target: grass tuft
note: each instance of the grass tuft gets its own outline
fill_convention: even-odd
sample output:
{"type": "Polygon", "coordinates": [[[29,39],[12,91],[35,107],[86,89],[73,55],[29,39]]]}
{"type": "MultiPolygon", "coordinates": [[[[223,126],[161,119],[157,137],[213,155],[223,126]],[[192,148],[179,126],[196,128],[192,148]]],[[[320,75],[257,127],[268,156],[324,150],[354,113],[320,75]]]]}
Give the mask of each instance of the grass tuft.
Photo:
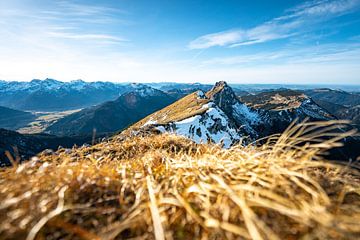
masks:
{"type": "Polygon", "coordinates": [[[119,135],[108,141],[89,147],[74,148],[71,152],[61,149],[53,155],[40,154],[37,158],[17,166],[0,170],[0,239],[188,239],[360,239],[360,175],[357,169],[321,160],[322,154],[331,148],[339,145],[339,140],[353,133],[332,134],[335,122],[305,123],[291,127],[283,135],[270,137],[265,145],[236,146],[229,149],[223,149],[216,145],[196,144],[187,139],[172,135],[157,135],[124,137],[119,135]]]}

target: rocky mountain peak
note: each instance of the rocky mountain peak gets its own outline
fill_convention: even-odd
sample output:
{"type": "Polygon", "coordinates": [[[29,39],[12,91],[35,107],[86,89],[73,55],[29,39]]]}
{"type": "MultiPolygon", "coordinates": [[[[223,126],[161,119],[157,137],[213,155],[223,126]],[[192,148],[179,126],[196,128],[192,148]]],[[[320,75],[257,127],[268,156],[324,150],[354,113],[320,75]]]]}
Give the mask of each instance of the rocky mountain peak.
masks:
{"type": "Polygon", "coordinates": [[[235,104],[239,102],[239,101],[231,87],[224,81],[221,81],[216,83],[212,89],[206,93],[206,96],[213,101],[217,105],[226,112],[226,108],[235,104]]]}
{"type": "Polygon", "coordinates": [[[206,96],[212,101],[228,116],[230,120],[234,122],[243,134],[248,135],[254,137],[257,135],[251,125],[255,124],[259,121],[258,117],[255,113],[239,100],[232,88],[224,81],[221,81],[216,83],[212,89],[206,93],[206,96]]]}

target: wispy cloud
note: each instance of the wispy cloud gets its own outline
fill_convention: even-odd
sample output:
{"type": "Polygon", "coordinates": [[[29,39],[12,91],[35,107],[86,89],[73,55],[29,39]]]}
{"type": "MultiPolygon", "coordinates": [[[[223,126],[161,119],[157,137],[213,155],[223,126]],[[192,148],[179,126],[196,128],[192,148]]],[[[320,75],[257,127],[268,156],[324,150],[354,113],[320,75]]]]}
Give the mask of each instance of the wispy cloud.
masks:
{"type": "Polygon", "coordinates": [[[249,66],[272,65],[280,63],[283,64],[300,64],[315,63],[319,64],[338,63],[347,63],[360,62],[360,44],[357,43],[353,44],[326,44],[318,46],[297,48],[285,48],[279,51],[271,51],[260,53],[242,55],[227,57],[218,57],[204,60],[200,62],[200,67],[229,66],[249,66]]]}
{"type": "Polygon", "coordinates": [[[47,32],[48,35],[52,37],[59,38],[69,39],[78,40],[103,40],[111,42],[126,42],[127,40],[123,38],[111,35],[103,34],[78,34],[63,32],[47,32]]]}
{"type": "Polygon", "coordinates": [[[69,1],[62,0],[64,1],[58,1],[58,5],[66,11],[65,13],[73,14],[74,15],[87,16],[91,16],[100,15],[100,16],[113,14],[114,13],[125,13],[125,11],[117,8],[102,6],[96,5],[80,4],[69,1]]]}
{"type": "Polygon", "coordinates": [[[234,29],[221,32],[204,35],[190,42],[189,47],[191,49],[204,49],[217,46],[224,47],[233,47],[256,44],[274,40],[288,38],[309,31],[318,24],[332,18],[354,11],[360,4],[360,0],[317,0],[304,3],[286,11],[284,15],[273,19],[262,24],[249,29],[234,29]]]}
{"type": "Polygon", "coordinates": [[[64,1],[55,1],[50,5],[45,5],[38,8],[34,8],[25,6],[21,7],[3,9],[0,13],[0,20],[4,19],[3,23],[0,21],[0,33],[5,31],[13,36],[17,35],[18,39],[30,37],[26,34],[37,33],[39,38],[66,39],[78,42],[81,41],[92,41],[93,44],[97,42],[100,44],[107,43],[119,43],[129,41],[117,33],[111,32],[107,32],[108,27],[117,24],[126,22],[121,19],[125,11],[115,8],[96,5],[85,4],[81,4],[63,0],[64,1]]]}

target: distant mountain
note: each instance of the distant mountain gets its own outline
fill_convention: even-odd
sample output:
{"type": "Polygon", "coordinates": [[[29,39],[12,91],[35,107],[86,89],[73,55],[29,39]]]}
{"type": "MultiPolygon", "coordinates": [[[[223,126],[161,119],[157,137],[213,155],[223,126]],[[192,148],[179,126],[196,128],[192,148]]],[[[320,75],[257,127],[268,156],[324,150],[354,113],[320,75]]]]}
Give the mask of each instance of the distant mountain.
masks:
{"type": "Polygon", "coordinates": [[[330,102],[323,100],[318,99],[313,101],[320,106],[325,109],[332,114],[340,119],[343,119],[340,117],[341,113],[341,112],[345,111],[350,107],[347,107],[343,105],[330,102]]]}
{"type": "Polygon", "coordinates": [[[0,105],[12,108],[24,110],[49,111],[53,111],[75,109],[87,107],[107,101],[116,99],[121,94],[132,89],[130,85],[117,84],[108,82],[86,82],[79,80],[68,82],[63,82],[51,79],[47,79],[43,80],[33,80],[29,82],[14,82],[0,81],[0,105]]]}
{"type": "Polygon", "coordinates": [[[310,96],[314,101],[324,101],[349,107],[354,106],[360,105],[360,94],[345,92],[347,91],[328,89],[330,88],[318,88],[320,89],[316,89],[308,90],[304,91],[306,95],[310,96]]]}
{"type": "Polygon", "coordinates": [[[320,106],[328,111],[339,119],[349,120],[354,124],[360,129],[360,105],[352,106],[353,107],[348,107],[341,105],[320,100],[317,100],[316,103],[320,106]]]}
{"type": "Polygon", "coordinates": [[[263,124],[259,125],[257,129],[265,136],[275,133],[279,133],[285,130],[288,125],[296,119],[300,121],[307,119],[310,121],[331,120],[337,119],[325,109],[321,107],[310,98],[301,92],[287,89],[282,89],[278,90],[275,90],[259,93],[255,95],[249,95],[241,97],[239,99],[254,110],[255,108],[263,121],[263,124]]]}
{"type": "Polygon", "coordinates": [[[337,111],[337,114],[338,118],[343,119],[347,119],[351,121],[352,121],[353,124],[356,124],[360,131],[360,105],[356,105],[358,106],[355,106],[340,110],[341,111],[337,111]]]}
{"type": "Polygon", "coordinates": [[[236,95],[237,96],[239,97],[249,95],[251,94],[247,91],[237,88],[232,88],[234,92],[236,95]]]}
{"type": "Polygon", "coordinates": [[[170,104],[176,100],[167,94],[161,91],[142,84],[131,84],[132,91],[124,94],[114,101],[109,101],[94,107],[84,109],[76,113],[67,116],[61,119],[46,129],[46,131],[52,134],[61,135],[91,134],[95,128],[97,133],[112,133],[123,129],[144,117],[170,104]]]}
{"type": "Polygon", "coordinates": [[[20,134],[14,131],[0,129],[0,167],[3,166],[10,165],[10,162],[8,158],[5,153],[7,151],[11,153],[11,156],[15,159],[20,157],[19,161],[26,160],[44,150],[47,149],[57,150],[59,146],[66,148],[71,148],[75,144],[79,146],[83,144],[91,141],[91,136],[87,137],[58,137],[46,134],[20,134]]]}
{"type": "Polygon", "coordinates": [[[12,109],[0,106],[0,128],[3,128],[13,130],[26,126],[29,122],[33,121],[36,117],[35,115],[29,112],[26,112],[12,109]]]}
{"type": "Polygon", "coordinates": [[[194,92],[198,91],[200,89],[179,89],[173,88],[175,89],[170,89],[166,91],[166,93],[176,99],[179,99],[185,96],[194,92]]]}
{"type": "Polygon", "coordinates": [[[317,89],[304,91],[311,96],[314,101],[320,106],[335,116],[339,119],[343,119],[350,120],[354,124],[360,129],[360,93],[351,93],[339,90],[326,89],[317,89]]]}
{"type": "Polygon", "coordinates": [[[223,142],[225,147],[229,147],[241,140],[249,142],[274,133],[279,133],[285,130],[290,123],[297,119],[302,120],[306,118],[313,120],[327,120],[336,119],[329,113],[320,107],[309,98],[302,93],[290,90],[277,92],[268,92],[257,95],[239,99],[234,92],[231,87],[224,82],[218,82],[211,90],[205,93],[201,91],[188,95],[169,106],[148,116],[132,126],[128,131],[137,131],[143,129],[154,129],[161,132],[171,132],[188,137],[197,142],[207,142],[209,141],[217,143],[223,142]]]}
{"type": "MultiPolygon", "coordinates": [[[[172,83],[166,84],[162,83],[164,84],[159,85],[159,89],[163,91],[167,91],[175,89],[182,90],[189,90],[187,91],[198,90],[207,91],[211,89],[212,87],[213,86],[209,84],[193,83],[172,83]]],[[[153,87],[154,85],[153,85],[149,85],[153,87]]]]}

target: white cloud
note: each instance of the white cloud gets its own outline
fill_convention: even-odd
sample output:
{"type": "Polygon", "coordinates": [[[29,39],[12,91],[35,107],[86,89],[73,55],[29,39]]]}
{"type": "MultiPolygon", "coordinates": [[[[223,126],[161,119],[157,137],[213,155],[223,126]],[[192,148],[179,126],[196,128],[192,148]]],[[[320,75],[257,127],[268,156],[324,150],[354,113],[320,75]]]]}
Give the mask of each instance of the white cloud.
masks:
{"type": "Polygon", "coordinates": [[[105,34],[78,34],[63,32],[57,32],[53,31],[55,32],[47,32],[47,33],[50,37],[63,38],[67,39],[84,40],[106,40],[116,42],[126,42],[127,40],[123,38],[111,35],[105,34]]]}
{"type": "Polygon", "coordinates": [[[358,0],[316,0],[314,1],[310,1],[300,5],[294,8],[289,10],[290,14],[286,17],[302,16],[311,15],[309,16],[314,16],[334,14],[342,14],[352,10],[358,6],[359,2],[358,0]]]}
{"type": "Polygon", "coordinates": [[[269,65],[277,63],[280,64],[292,64],[299,63],[303,64],[308,63],[324,64],[331,63],[348,63],[359,62],[359,68],[360,66],[360,44],[353,43],[355,44],[326,44],[317,46],[296,48],[297,47],[288,47],[278,51],[271,51],[227,57],[218,57],[205,60],[199,63],[201,67],[207,67],[221,65],[236,66],[243,65],[250,66],[269,65]]]}
{"type": "Polygon", "coordinates": [[[6,32],[12,34],[15,39],[15,35],[20,36],[17,38],[26,38],[26,34],[33,35],[29,38],[34,38],[36,33],[39,39],[44,38],[59,38],[80,41],[92,41],[92,44],[98,43],[112,43],[128,41],[117,33],[111,32],[106,32],[106,29],[113,24],[125,23],[122,19],[123,10],[107,7],[94,5],[78,4],[68,1],[62,1],[55,1],[49,4],[36,7],[19,4],[12,5],[11,2],[7,5],[3,6],[0,12],[0,34],[6,32]]]}
{"type": "Polygon", "coordinates": [[[276,18],[250,29],[236,29],[204,35],[190,42],[188,47],[191,49],[204,49],[217,46],[235,47],[245,45],[250,45],[274,40],[287,38],[309,31],[311,27],[328,19],[350,12],[360,5],[360,0],[326,0],[324,1],[313,1],[305,3],[287,11],[285,15],[276,18]]]}
{"type": "MultiPolygon", "coordinates": [[[[101,15],[99,16],[105,15],[109,15],[112,13],[125,12],[121,10],[116,8],[101,6],[83,4],[73,3],[75,2],[68,1],[62,0],[64,1],[58,1],[58,5],[64,9],[66,13],[74,15],[87,16],[92,16],[101,15]]],[[[56,12],[57,14],[61,12],[56,12]]]]}

